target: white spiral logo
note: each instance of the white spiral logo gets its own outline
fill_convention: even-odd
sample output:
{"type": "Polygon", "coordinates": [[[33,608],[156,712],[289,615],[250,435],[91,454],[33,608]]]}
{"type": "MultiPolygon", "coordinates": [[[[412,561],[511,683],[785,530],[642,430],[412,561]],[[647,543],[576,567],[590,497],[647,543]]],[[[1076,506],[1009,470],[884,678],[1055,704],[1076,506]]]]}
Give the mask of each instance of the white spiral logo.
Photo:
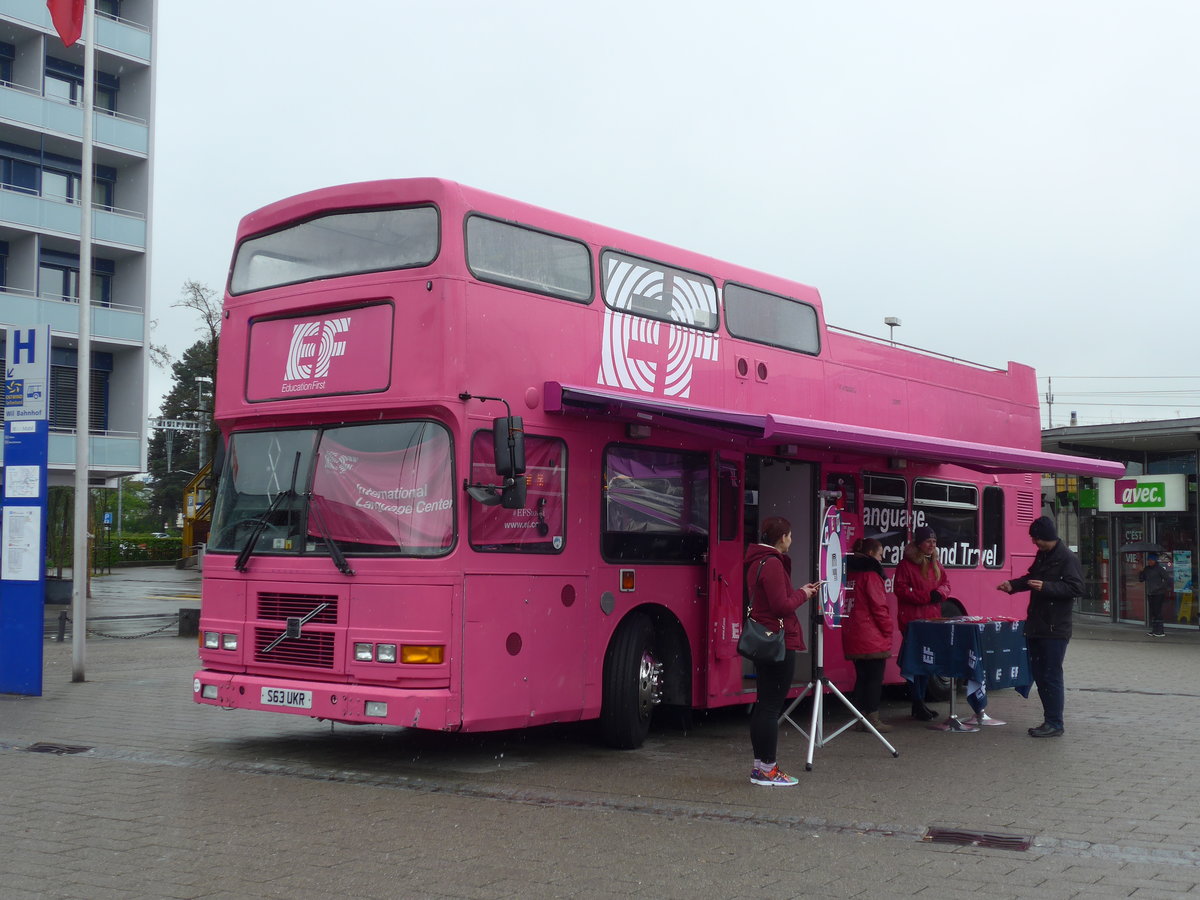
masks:
{"type": "Polygon", "coordinates": [[[307,322],[295,324],[287,358],[285,381],[301,381],[326,376],[329,371],[331,358],[345,354],[346,343],[335,339],[339,335],[349,330],[350,316],[341,318],[307,322]]]}
{"type": "Polygon", "coordinates": [[[609,305],[604,317],[601,364],[598,379],[599,384],[682,398],[689,397],[694,359],[715,361],[718,357],[716,336],[697,327],[714,327],[717,320],[716,290],[712,284],[674,271],[668,272],[613,255],[607,258],[607,279],[605,295],[609,305]],[[627,314],[624,310],[669,318],[670,323],[627,314]],[[664,327],[667,331],[665,348],[662,341],[664,327]]]}

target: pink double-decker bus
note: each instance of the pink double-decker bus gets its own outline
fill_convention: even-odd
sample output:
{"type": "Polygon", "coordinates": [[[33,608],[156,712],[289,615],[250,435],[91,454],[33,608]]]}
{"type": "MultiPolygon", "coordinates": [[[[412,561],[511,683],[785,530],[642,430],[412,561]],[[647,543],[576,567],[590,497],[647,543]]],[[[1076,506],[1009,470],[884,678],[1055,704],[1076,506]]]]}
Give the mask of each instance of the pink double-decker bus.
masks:
{"type": "MultiPolygon", "coordinates": [[[[1025,529],[1041,511],[1040,472],[1120,475],[1112,463],[1042,453],[1034,371],[1015,362],[998,370],[828,327],[816,289],[443,180],[405,178],[317,190],[273,204],[241,220],[225,298],[214,409],[223,439],[212,526],[204,562],[200,660],[194,700],[212,706],[283,712],[334,721],[475,732],[596,719],[606,742],[626,749],[643,743],[656,708],[709,709],[754,701],[752,672],[735,650],[743,613],[743,552],[766,517],[782,514],[794,523],[793,569],[799,582],[815,577],[821,498],[837,497],[847,538],[878,536],[893,567],[913,527],[932,524],[955,591],[946,612],[1022,615],[1024,599],[997,592],[994,584],[1025,571],[1033,552],[1025,529]]],[[[843,687],[854,681],[835,628],[826,635],[826,675],[843,687]]],[[[808,682],[810,660],[800,659],[797,681],[808,682]]]]}

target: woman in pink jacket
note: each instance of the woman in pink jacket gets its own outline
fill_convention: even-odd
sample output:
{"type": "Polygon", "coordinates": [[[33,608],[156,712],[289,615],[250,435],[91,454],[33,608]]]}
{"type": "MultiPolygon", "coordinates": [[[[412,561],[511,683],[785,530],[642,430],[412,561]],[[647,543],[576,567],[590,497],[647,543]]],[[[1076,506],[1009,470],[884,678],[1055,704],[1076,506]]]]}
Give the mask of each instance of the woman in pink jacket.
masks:
{"type": "MultiPolygon", "coordinates": [[[[856,672],[854,705],[878,732],[888,732],[893,729],[879,718],[879,710],[885,665],[892,652],[895,625],[888,602],[882,561],[883,545],[875,538],[863,538],[856,543],[853,554],[845,559],[848,576],[847,609],[841,626],[844,657],[853,662],[856,672]]],[[[866,730],[860,721],[858,730],[866,730]]]]}
{"type": "MultiPolygon", "coordinates": [[[[898,603],[897,614],[902,636],[901,659],[904,653],[903,641],[909,622],[921,619],[933,619],[942,617],[942,602],[951,593],[948,577],[938,558],[936,533],[929,526],[921,526],[914,530],[912,542],[906,547],[904,556],[895,570],[894,590],[898,603]]],[[[912,717],[925,722],[937,717],[937,713],[925,705],[927,676],[914,676],[912,688],[912,717]]]]}

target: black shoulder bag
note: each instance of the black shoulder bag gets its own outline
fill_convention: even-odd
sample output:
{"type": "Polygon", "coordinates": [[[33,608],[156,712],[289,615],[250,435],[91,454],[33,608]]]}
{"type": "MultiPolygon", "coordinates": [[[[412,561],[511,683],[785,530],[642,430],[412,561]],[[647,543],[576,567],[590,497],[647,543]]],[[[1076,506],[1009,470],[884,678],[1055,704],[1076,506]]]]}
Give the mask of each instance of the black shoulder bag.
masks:
{"type": "MultiPolygon", "coordinates": [[[[753,598],[753,593],[748,588],[745,615],[737,647],[739,655],[756,663],[776,663],[782,661],[786,653],[784,628],[781,620],[778,629],[773,631],[750,617],[753,598]]],[[[754,588],[758,587],[762,568],[766,561],[765,557],[759,561],[754,588]]]]}

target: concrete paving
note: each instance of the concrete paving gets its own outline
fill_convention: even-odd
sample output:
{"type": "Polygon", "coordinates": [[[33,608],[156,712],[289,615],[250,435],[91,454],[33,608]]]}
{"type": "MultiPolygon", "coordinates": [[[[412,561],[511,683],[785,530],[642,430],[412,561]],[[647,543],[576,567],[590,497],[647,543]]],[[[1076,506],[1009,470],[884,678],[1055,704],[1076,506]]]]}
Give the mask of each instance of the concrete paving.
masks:
{"type": "MultiPolygon", "coordinates": [[[[169,629],[139,638],[89,636],[85,683],[71,683],[71,643],[47,639],[42,697],[0,696],[0,898],[96,898],[541,897],[1062,897],[1200,898],[1200,792],[1193,770],[1200,727],[1200,631],[1179,631],[1156,641],[1134,627],[1080,624],[1067,656],[1067,735],[1035,741],[1024,730],[1040,721],[1040,705],[1008,691],[994,693],[989,711],[1011,724],[973,734],[946,734],[909,720],[901,703],[884,708],[900,758],[893,759],[871,735],[848,732],[816,751],[813,772],[804,772],[807,739],[788,727],[781,740],[781,762],[801,780],[795,789],[758,788],[748,784],[749,742],[744,708],[698,715],[688,731],[656,729],[642,750],[620,753],[598,747],[588,726],[561,726],[488,735],[445,735],[396,729],[335,727],[299,717],[204,708],[190,701],[196,644],[169,629]],[[975,845],[927,840],[937,827],[975,845]]],[[[125,571],[93,582],[92,616],[172,615],[199,597],[196,572],[157,568],[125,571]]],[[[827,704],[829,727],[842,719],[837,702],[827,704]]]]}

